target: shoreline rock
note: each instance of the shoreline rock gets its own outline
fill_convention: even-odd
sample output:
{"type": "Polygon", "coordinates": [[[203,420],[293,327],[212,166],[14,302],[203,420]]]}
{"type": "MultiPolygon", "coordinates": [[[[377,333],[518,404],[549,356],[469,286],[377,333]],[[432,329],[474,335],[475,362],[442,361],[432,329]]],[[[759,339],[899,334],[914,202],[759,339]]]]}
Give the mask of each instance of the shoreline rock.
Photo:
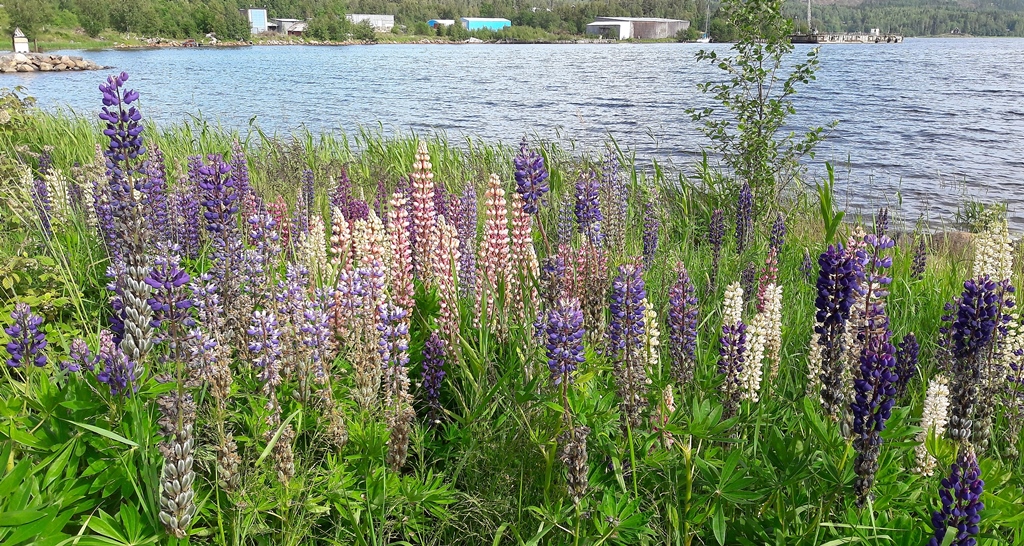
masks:
{"type": "Polygon", "coordinates": [[[63,55],[53,55],[42,53],[8,53],[0,56],[0,72],[5,74],[14,73],[51,72],[97,70],[106,68],[79,56],[63,55]]]}

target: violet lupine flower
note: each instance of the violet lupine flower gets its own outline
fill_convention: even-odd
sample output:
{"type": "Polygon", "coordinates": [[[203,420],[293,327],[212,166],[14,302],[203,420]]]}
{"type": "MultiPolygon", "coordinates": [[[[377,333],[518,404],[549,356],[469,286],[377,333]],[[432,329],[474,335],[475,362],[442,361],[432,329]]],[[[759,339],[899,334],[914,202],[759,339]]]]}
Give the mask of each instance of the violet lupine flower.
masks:
{"type": "Polygon", "coordinates": [[[475,299],[477,242],[476,241],[478,221],[477,196],[473,184],[467,184],[459,201],[459,210],[456,222],[459,240],[459,251],[460,255],[458,276],[461,295],[465,298],[475,299]]]}
{"type": "Polygon", "coordinates": [[[743,290],[744,294],[755,294],[755,289],[757,285],[757,268],[754,262],[751,261],[746,264],[741,272],[740,279],[740,284],[743,290]]]}
{"type": "Polygon", "coordinates": [[[37,367],[46,366],[47,358],[43,351],[47,345],[45,334],[39,328],[43,322],[42,317],[34,314],[28,304],[19,301],[10,315],[14,322],[4,330],[12,340],[5,345],[10,357],[6,360],[7,367],[18,368],[28,362],[37,367]]]}
{"type": "Polygon", "coordinates": [[[445,187],[443,183],[439,183],[435,185],[434,192],[434,208],[436,215],[443,216],[447,219],[450,218],[451,211],[449,210],[450,194],[445,187]]]}
{"type": "Polygon", "coordinates": [[[712,264],[710,274],[710,280],[708,288],[708,292],[712,294],[715,290],[725,229],[724,220],[724,215],[722,209],[715,209],[712,214],[709,226],[709,240],[712,250],[712,264]]]}
{"type": "Polygon", "coordinates": [[[93,372],[98,361],[98,357],[93,354],[87,345],[85,341],[80,338],[77,338],[70,343],[69,350],[68,359],[62,362],[60,368],[72,373],[78,373],[84,369],[93,372]]]}
{"type": "Polygon", "coordinates": [[[153,289],[147,302],[153,311],[152,326],[158,329],[163,323],[168,322],[178,324],[187,328],[192,325],[187,312],[192,307],[192,301],[186,296],[186,284],[190,282],[190,277],[186,271],[180,267],[180,259],[178,255],[180,249],[177,245],[161,244],[153,266],[143,281],[153,289]]]}
{"type": "Polygon", "coordinates": [[[210,232],[216,234],[235,229],[234,216],[239,211],[238,196],[236,190],[236,180],[231,174],[231,166],[223,161],[220,155],[213,154],[207,157],[210,163],[202,166],[199,170],[199,187],[202,193],[202,205],[206,210],[203,215],[206,221],[206,229],[210,232]]]}
{"type": "MultiPolygon", "coordinates": [[[[230,163],[231,172],[236,181],[236,191],[243,203],[254,194],[251,184],[247,158],[245,152],[240,143],[237,140],[233,142],[230,163]]],[[[256,212],[256,210],[244,210],[247,216],[256,212]]]]}
{"type": "Polygon", "coordinates": [[[822,361],[820,365],[822,386],[821,394],[824,410],[834,418],[839,416],[845,405],[843,384],[844,354],[846,350],[844,339],[852,305],[859,289],[858,278],[858,269],[854,258],[839,244],[828,248],[819,258],[819,272],[815,305],[817,309],[815,331],[818,335],[822,361]]]}
{"type": "Polygon", "coordinates": [[[41,177],[51,173],[52,165],[52,157],[50,151],[44,149],[38,156],[38,168],[37,170],[41,177]]]}
{"type": "Polygon", "coordinates": [[[33,205],[39,219],[43,233],[48,236],[52,233],[51,219],[53,212],[52,202],[47,185],[43,179],[34,179],[31,194],[33,205]]]}
{"type": "Polygon", "coordinates": [[[309,168],[303,171],[301,179],[301,194],[304,204],[306,212],[310,215],[315,214],[315,181],[313,172],[309,168]]]}
{"type": "Polygon", "coordinates": [[[737,200],[737,206],[735,236],[738,254],[742,254],[750,240],[753,233],[753,194],[750,186],[748,182],[744,181],[743,185],[740,187],[737,200]]]}
{"type": "Polygon", "coordinates": [[[560,298],[548,312],[546,328],[546,353],[552,381],[554,385],[573,382],[573,374],[581,363],[585,363],[585,358],[583,342],[584,331],[583,324],[584,318],[578,298],[560,298]]]}
{"type": "Polygon", "coordinates": [[[875,221],[875,235],[880,237],[888,234],[889,230],[889,211],[888,207],[882,207],[877,214],[875,221]]]}
{"type": "Polygon", "coordinates": [[[980,389],[983,350],[987,347],[1001,318],[999,311],[1000,304],[996,281],[985,277],[977,280],[969,280],[964,283],[964,290],[957,303],[955,319],[949,329],[953,360],[953,383],[951,387],[951,404],[948,430],[953,441],[969,441],[975,421],[975,409],[979,402],[978,397],[980,389]]]}
{"type": "Polygon", "coordinates": [[[374,201],[374,205],[373,207],[374,211],[379,218],[386,218],[386,213],[384,206],[387,200],[388,193],[385,178],[379,178],[378,181],[374,201]]]}
{"type": "MultiPolygon", "coordinates": [[[[198,257],[201,246],[201,209],[199,196],[198,179],[191,179],[191,187],[180,187],[174,194],[174,198],[176,242],[181,246],[183,255],[191,260],[198,257]]],[[[198,178],[198,170],[195,174],[198,178]]]]}
{"type": "Polygon", "coordinates": [[[926,269],[927,255],[925,242],[923,238],[920,238],[915,248],[911,269],[911,278],[916,279],[922,279],[926,269]]]}
{"type": "Polygon", "coordinates": [[[576,230],[576,225],[574,207],[574,201],[566,198],[559,210],[557,229],[557,239],[556,243],[559,245],[567,245],[571,244],[573,236],[576,230]]]}
{"type": "Polygon", "coordinates": [[[139,185],[143,210],[142,214],[153,240],[165,240],[169,238],[170,230],[169,206],[167,193],[166,172],[163,152],[154,144],[150,158],[143,163],[142,170],[143,177],[139,185]]]}
{"type": "Polygon", "coordinates": [[[99,89],[103,95],[103,107],[99,116],[106,124],[103,132],[109,139],[108,149],[103,153],[107,159],[107,167],[110,177],[110,184],[113,191],[112,197],[116,204],[115,213],[119,215],[129,204],[132,199],[131,192],[135,189],[125,180],[134,173],[134,162],[145,152],[142,136],[141,112],[132,104],[138,100],[140,94],[134,90],[127,90],[122,93],[122,88],[129,77],[127,73],[123,72],[119,75],[108,77],[106,83],[100,85],[99,89]]]}
{"type": "Polygon", "coordinates": [[[281,382],[280,369],[280,361],[282,353],[280,342],[281,333],[277,319],[273,313],[263,310],[255,310],[252,316],[249,327],[246,332],[250,338],[248,348],[255,356],[253,363],[259,370],[258,378],[264,385],[264,391],[269,392],[281,382]]]}
{"type": "Polygon", "coordinates": [[[853,417],[854,446],[858,453],[854,466],[858,477],[855,482],[855,487],[858,497],[858,505],[863,505],[868,498],[878,467],[878,459],[882,442],[880,434],[885,428],[885,422],[891,415],[891,410],[895,401],[897,376],[894,349],[889,340],[888,330],[882,335],[868,338],[860,357],[860,377],[855,378],[854,385],[855,394],[850,406],[853,417]]]}
{"type": "Polygon", "coordinates": [[[438,417],[440,409],[439,395],[445,374],[444,367],[447,350],[447,345],[443,338],[435,330],[425,342],[423,352],[422,385],[429,410],[428,421],[432,426],[439,422],[438,417]]]}
{"type": "Polygon", "coordinates": [[[342,167],[341,173],[337,178],[335,188],[332,189],[330,193],[331,210],[338,209],[344,214],[347,220],[351,220],[348,215],[350,205],[352,198],[352,186],[345,167],[342,167]]]}
{"type": "Polygon", "coordinates": [[[957,461],[952,464],[950,475],[942,480],[939,495],[942,505],[941,510],[933,512],[932,521],[934,534],[927,546],[939,546],[945,544],[946,534],[949,528],[956,529],[956,536],[949,544],[953,546],[974,546],[978,543],[973,537],[979,533],[980,513],[985,507],[981,499],[984,487],[984,481],[980,479],[981,472],[974,452],[968,445],[960,448],[957,461]]]}
{"type": "Polygon", "coordinates": [[[129,397],[138,390],[139,371],[134,362],[115,344],[113,336],[109,330],[103,330],[100,334],[100,340],[97,360],[99,364],[96,377],[99,382],[107,385],[111,396],[120,396],[129,397]]]}
{"type": "Polygon", "coordinates": [[[575,216],[580,232],[584,234],[592,245],[599,245],[602,241],[601,223],[603,218],[600,208],[599,184],[593,171],[585,171],[575,185],[575,216]]]}
{"type": "Polygon", "coordinates": [[[563,297],[566,291],[566,260],[561,252],[552,256],[546,257],[543,261],[540,272],[540,296],[547,306],[553,306],[557,300],[563,297]]]}
{"type": "Polygon", "coordinates": [[[359,199],[353,199],[349,205],[348,212],[345,216],[348,221],[353,222],[357,220],[365,220],[369,218],[370,207],[366,201],[359,199]]]}
{"type": "Polygon", "coordinates": [[[329,374],[329,355],[332,348],[331,340],[332,334],[329,328],[329,316],[328,312],[329,304],[327,292],[318,292],[318,298],[303,300],[299,327],[300,341],[309,351],[315,382],[321,385],[326,385],[329,374]]]}
{"type": "Polygon", "coordinates": [[[671,375],[680,387],[693,380],[696,358],[697,324],[699,307],[695,288],[683,263],[679,262],[676,267],[676,280],[669,290],[669,308],[667,317],[672,363],[671,375]]]}
{"type": "Polygon", "coordinates": [[[524,136],[518,153],[513,160],[515,171],[514,175],[517,186],[516,190],[523,198],[523,211],[531,215],[536,214],[539,210],[539,206],[543,201],[545,195],[549,190],[547,180],[549,175],[542,155],[528,147],[527,138],[524,136]]]}
{"type": "Polygon", "coordinates": [[[814,271],[813,262],[809,250],[805,248],[804,251],[804,256],[803,260],[799,269],[804,274],[807,281],[810,282],[812,279],[813,269],[814,271]]]}
{"type": "Polygon", "coordinates": [[[643,257],[645,269],[649,269],[651,265],[659,243],[659,237],[660,221],[656,205],[652,199],[648,199],[645,204],[644,225],[644,229],[642,238],[643,248],[643,257]]]}
{"type": "Polygon", "coordinates": [[[908,333],[901,341],[895,354],[896,364],[896,372],[898,377],[896,387],[896,398],[900,399],[905,395],[910,379],[917,374],[917,367],[919,351],[920,347],[913,333],[908,333]]]}
{"type": "Polygon", "coordinates": [[[610,150],[605,155],[600,176],[601,188],[601,195],[604,219],[602,224],[604,240],[609,250],[617,251],[625,246],[625,236],[628,218],[628,200],[629,194],[626,177],[621,174],[622,167],[617,154],[610,150]]]}
{"type": "Polygon", "coordinates": [[[775,249],[777,253],[780,253],[787,234],[787,229],[783,215],[780,212],[776,217],[771,230],[769,240],[770,247],[775,249]]]}
{"type": "Polygon", "coordinates": [[[742,393],[742,382],[741,378],[748,352],[747,325],[741,321],[734,324],[723,324],[719,351],[718,372],[725,378],[722,388],[726,395],[724,405],[729,416],[736,412],[742,393]]]}
{"type": "Polygon", "coordinates": [[[629,427],[635,429],[642,425],[641,413],[646,403],[646,393],[647,379],[645,368],[647,359],[644,349],[646,331],[644,319],[646,310],[646,291],[641,268],[637,263],[627,263],[619,266],[619,274],[613,282],[610,308],[611,320],[608,330],[608,353],[615,358],[615,373],[620,399],[620,413],[623,428],[629,427]]]}

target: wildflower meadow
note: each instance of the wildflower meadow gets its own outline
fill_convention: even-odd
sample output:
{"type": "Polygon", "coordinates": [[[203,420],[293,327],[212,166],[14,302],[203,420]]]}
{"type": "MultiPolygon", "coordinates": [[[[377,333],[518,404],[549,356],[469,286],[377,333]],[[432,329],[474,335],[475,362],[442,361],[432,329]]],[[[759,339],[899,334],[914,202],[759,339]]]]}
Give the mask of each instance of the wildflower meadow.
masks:
{"type": "Polygon", "coordinates": [[[1024,542],[1024,325],[1014,289],[1022,270],[1004,217],[994,214],[966,241],[927,231],[886,208],[867,216],[846,215],[834,205],[834,171],[812,191],[731,177],[705,162],[694,177],[638,161],[618,146],[576,152],[527,136],[515,147],[423,136],[241,135],[198,121],[160,128],[145,122],[145,93],[123,73],[104,80],[96,97],[100,124],[83,116],[42,111],[13,94],[2,102],[10,118],[0,131],[0,304],[4,366],[0,387],[0,543],[7,545],[619,544],[1004,545],[1024,542]]]}

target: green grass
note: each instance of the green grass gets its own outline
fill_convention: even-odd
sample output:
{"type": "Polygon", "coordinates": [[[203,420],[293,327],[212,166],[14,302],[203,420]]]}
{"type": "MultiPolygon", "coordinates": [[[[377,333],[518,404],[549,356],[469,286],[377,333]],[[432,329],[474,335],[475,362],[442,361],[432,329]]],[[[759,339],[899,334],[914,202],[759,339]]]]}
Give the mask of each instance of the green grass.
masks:
{"type": "MultiPolygon", "coordinates": [[[[805,251],[815,258],[826,248],[815,197],[799,194],[778,205],[761,202],[752,246],[739,255],[732,239],[733,189],[719,174],[700,181],[653,166],[639,168],[626,150],[622,158],[629,196],[623,247],[607,249],[606,290],[620,265],[641,254],[646,201],[652,200],[661,223],[659,247],[644,277],[649,298],[662,322],[660,365],[648,367],[650,416],[664,410],[659,394],[671,382],[665,318],[675,263],[685,262],[700,298],[700,322],[694,382],[674,385],[676,409],[662,425],[646,419],[641,429],[621,430],[613,363],[588,336],[587,359],[565,395],[548,383],[545,353],[528,322],[507,321],[507,334],[473,324],[473,302],[459,301],[463,319],[459,347],[446,364],[442,426],[426,425],[418,386],[422,345],[438,318],[436,292],[420,282],[411,323],[410,371],[417,407],[407,464],[397,473],[385,465],[389,434],[381,409],[359,410],[351,396],[354,367],[348,352],[331,361],[333,397],[345,417],[349,442],[337,450],[327,444],[328,411],[281,394],[282,420],[291,417],[296,475],[284,485],[277,478],[267,434],[265,402],[243,331],[226,340],[234,382],[225,412],[219,412],[208,385],[192,388],[198,408],[193,543],[238,544],[877,544],[922,545],[932,533],[929,514],[938,506],[939,481],[955,456],[953,442],[941,437],[933,445],[942,469],[932,478],[913,474],[913,451],[927,380],[935,374],[943,304],[959,293],[971,270],[971,251],[932,246],[924,278],[911,279],[913,229],[900,223],[887,307],[895,340],[913,331],[922,345],[921,370],[888,421],[871,506],[861,510],[854,505],[854,448],[806,393],[808,344],[815,314],[815,288],[800,269],[805,251]],[[758,403],[744,402],[734,417],[724,417],[717,370],[722,292],[750,264],[763,265],[769,231],[778,211],[784,211],[789,232],[779,258],[779,280],[783,287],[782,364],[778,377],[765,376],[758,403]],[[588,425],[588,491],[578,508],[567,495],[565,468],[559,457],[567,412],[574,423],[588,425]],[[232,493],[216,484],[217,427],[232,429],[241,459],[241,483],[232,493]],[[706,233],[713,210],[726,210],[727,226],[717,285],[709,292],[712,257],[706,233]],[[662,431],[670,431],[675,444],[666,449],[662,431]]],[[[21,544],[45,536],[56,542],[79,534],[87,544],[172,543],[159,521],[161,454],[156,399],[175,384],[157,382],[151,373],[182,371],[151,357],[139,393],[128,399],[112,396],[89,373],[65,375],[53,368],[5,370],[0,391],[0,543],[21,544]]],[[[109,314],[104,245],[78,214],[56,224],[49,238],[26,211],[26,183],[17,171],[38,164],[33,154],[48,149],[60,174],[83,183],[90,178],[72,166],[90,164],[103,138],[93,121],[30,110],[18,131],[0,130],[3,229],[0,233],[0,323],[20,300],[45,317],[50,361],[64,360],[71,340],[82,335],[93,349],[109,314]]],[[[370,129],[348,136],[305,133],[279,138],[252,132],[247,138],[199,120],[165,127],[146,126],[146,143],[164,152],[171,187],[179,185],[189,155],[229,153],[234,139],[243,142],[255,191],[268,202],[281,194],[294,211],[304,168],[314,171],[317,209],[325,214],[335,179],[345,168],[355,191],[373,206],[379,181],[390,195],[411,171],[418,138],[428,140],[434,182],[456,196],[470,183],[482,200],[488,173],[497,172],[511,191],[513,149],[475,140],[453,141],[441,135],[385,135],[370,129]]],[[[1011,544],[1024,540],[1024,467],[1020,460],[1024,437],[1009,437],[1010,405],[998,404],[993,445],[979,453],[985,488],[981,545],[1011,544]]],[[[582,171],[602,168],[599,153],[581,154],[571,146],[534,142],[547,158],[551,190],[533,237],[541,260],[550,248],[540,236],[558,233],[558,214],[582,171]]],[[[212,259],[207,246],[201,256],[183,264],[193,278],[208,270],[212,259]]],[[[224,311],[233,321],[245,304],[236,301],[224,311]]],[[[269,269],[278,278],[284,271],[280,262],[269,269]]],[[[843,239],[854,224],[840,227],[843,239]]]]}

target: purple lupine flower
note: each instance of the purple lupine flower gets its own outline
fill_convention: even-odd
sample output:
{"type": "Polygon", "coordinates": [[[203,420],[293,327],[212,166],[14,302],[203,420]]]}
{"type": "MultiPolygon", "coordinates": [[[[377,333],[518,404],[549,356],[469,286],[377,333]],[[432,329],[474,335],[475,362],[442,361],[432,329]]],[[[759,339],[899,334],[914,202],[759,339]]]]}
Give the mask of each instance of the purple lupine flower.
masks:
{"type": "Polygon", "coordinates": [[[355,199],[350,201],[348,210],[345,216],[349,221],[364,220],[369,217],[370,208],[367,202],[361,199],[355,199]]]}
{"type": "Polygon", "coordinates": [[[100,334],[100,338],[98,354],[98,364],[96,377],[99,382],[107,385],[111,396],[121,395],[128,398],[139,389],[138,381],[139,377],[139,371],[135,364],[115,343],[113,336],[109,330],[103,330],[100,334]]]}
{"type": "Polygon", "coordinates": [[[303,171],[301,179],[301,194],[303,201],[305,211],[310,215],[315,214],[315,181],[313,172],[309,168],[303,171]]]}
{"type": "Polygon", "coordinates": [[[560,245],[570,245],[573,237],[576,231],[576,225],[574,208],[575,206],[573,199],[565,199],[559,207],[558,212],[555,244],[560,245]]]}
{"type": "Polygon", "coordinates": [[[888,207],[881,207],[875,219],[875,235],[880,237],[888,234],[889,230],[889,211],[888,207]]]}
{"type": "Polygon", "coordinates": [[[124,336],[124,328],[123,315],[124,311],[123,290],[122,284],[118,281],[126,275],[126,270],[124,262],[118,261],[110,263],[105,273],[106,277],[110,280],[106,286],[107,291],[111,293],[110,302],[113,313],[109,318],[110,328],[114,342],[119,346],[124,336]]]}
{"type": "Polygon", "coordinates": [[[710,280],[708,288],[709,293],[715,292],[717,277],[721,255],[721,251],[725,232],[724,213],[720,208],[713,211],[710,221],[708,234],[712,252],[712,264],[710,272],[710,280]]]}
{"type": "Polygon", "coordinates": [[[476,241],[478,222],[477,196],[473,184],[467,184],[460,199],[460,205],[456,224],[459,240],[459,249],[460,255],[458,269],[458,276],[461,295],[465,298],[473,299],[475,295],[476,273],[476,260],[477,248],[476,241]]]}
{"type": "Polygon", "coordinates": [[[48,187],[44,180],[40,179],[34,179],[31,194],[33,206],[38,216],[43,233],[48,236],[52,233],[51,219],[53,212],[52,202],[48,187]]]}
{"type": "Polygon", "coordinates": [[[154,264],[144,281],[152,290],[147,302],[153,310],[152,326],[158,329],[163,323],[168,322],[188,328],[192,325],[187,311],[192,307],[192,301],[186,295],[186,285],[190,280],[188,273],[180,267],[179,246],[163,242],[157,249],[158,254],[154,259],[154,264]]]}
{"type": "Polygon", "coordinates": [[[817,309],[815,331],[819,336],[819,344],[821,348],[821,393],[822,403],[827,413],[836,418],[845,406],[843,383],[843,372],[845,365],[843,357],[846,350],[844,338],[852,306],[859,289],[858,278],[858,268],[852,256],[839,244],[828,248],[819,258],[819,272],[815,305],[817,309]]]}
{"type": "Polygon", "coordinates": [[[264,389],[269,392],[281,382],[281,376],[280,361],[282,353],[280,342],[281,332],[276,317],[272,312],[264,310],[255,310],[251,318],[250,326],[246,331],[250,339],[247,349],[255,355],[253,363],[259,370],[258,378],[264,385],[264,389]]]}
{"type": "Polygon", "coordinates": [[[699,308],[695,288],[683,263],[679,262],[676,268],[676,280],[669,290],[669,307],[667,320],[672,362],[671,375],[680,387],[693,380],[696,357],[697,326],[699,308]]]}
{"type": "Polygon", "coordinates": [[[108,77],[106,83],[100,85],[99,89],[103,95],[103,107],[99,116],[105,123],[104,135],[109,138],[108,148],[104,153],[107,159],[107,167],[110,178],[115,214],[120,215],[133,201],[132,193],[134,189],[127,180],[137,169],[136,162],[139,156],[145,153],[142,135],[141,112],[132,104],[138,100],[140,94],[133,90],[121,91],[129,76],[123,72],[119,75],[108,77]]]}
{"type": "Polygon", "coordinates": [[[880,434],[885,428],[885,422],[890,417],[892,407],[895,401],[897,376],[894,349],[889,340],[889,334],[887,330],[881,335],[868,338],[860,356],[860,373],[854,382],[854,399],[850,405],[853,420],[854,446],[858,453],[854,465],[857,476],[855,483],[859,505],[864,505],[871,490],[878,467],[878,459],[882,440],[880,434]]]}
{"type": "Polygon", "coordinates": [[[236,180],[231,174],[231,166],[223,161],[221,156],[212,153],[208,158],[209,163],[199,168],[199,185],[202,195],[201,205],[207,210],[203,213],[206,223],[206,229],[214,234],[235,229],[234,215],[239,211],[238,197],[236,190],[236,180]]]}
{"type": "Polygon", "coordinates": [[[7,366],[13,368],[19,368],[28,361],[37,367],[46,366],[47,358],[43,351],[47,345],[45,334],[39,329],[43,322],[42,317],[34,314],[28,304],[19,301],[10,315],[14,322],[4,330],[12,340],[5,345],[10,357],[6,362],[7,366]]]}
{"type": "Polygon", "coordinates": [[[916,279],[922,279],[926,269],[927,255],[925,242],[923,236],[916,245],[911,268],[911,278],[916,279]]]}
{"type": "Polygon", "coordinates": [[[895,354],[896,364],[896,373],[898,377],[896,387],[896,398],[901,399],[906,392],[910,379],[917,374],[917,367],[919,351],[920,347],[913,333],[908,333],[901,341],[895,354]]]}
{"type": "Polygon", "coordinates": [[[584,331],[583,324],[584,318],[578,298],[560,298],[547,313],[546,336],[545,346],[551,378],[554,385],[573,382],[573,374],[581,363],[585,363],[585,358],[583,342],[584,331]]]}
{"type": "Polygon", "coordinates": [[[566,261],[563,255],[560,253],[545,258],[542,263],[540,271],[540,296],[545,303],[550,306],[554,305],[556,301],[564,296],[566,291],[565,280],[566,282],[566,261]]]}
{"type": "Polygon", "coordinates": [[[734,324],[723,324],[719,352],[718,371],[724,378],[723,391],[727,394],[723,404],[730,415],[735,412],[739,404],[742,391],[741,376],[744,368],[748,350],[747,335],[747,325],[741,321],[734,324]]]}
{"type": "Polygon", "coordinates": [[[329,317],[328,313],[329,303],[333,298],[333,293],[320,291],[315,299],[307,299],[303,301],[299,330],[301,343],[310,351],[310,358],[312,362],[312,369],[316,382],[320,384],[326,384],[329,373],[328,355],[331,348],[331,342],[332,334],[329,328],[329,317]]]}
{"type": "Polygon", "coordinates": [[[433,197],[433,201],[435,213],[440,216],[444,216],[446,220],[451,217],[449,209],[450,195],[443,183],[436,181],[435,182],[433,197]]]}
{"type": "Polygon", "coordinates": [[[41,177],[48,175],[52,169],[52,157],[49,150],[44,149],[38,156],[38,172],[41,177]]]}
{"type": "Polygon", "coordinates": [[[347,174],[347,167],[343,166],[340,175],[337,177],[335,186],[330,192],[329,197],[332,211],[336,208],[346,215],[346,219],[348,219],[347,215],[352,198],[352,187],[351,182],[347,174]]]}
{"type": "Polygon", "coordinates": [[[598,245],[602,242],[601,224],[603,217],[600,208],[599,184],[593,171],[584,171],[575,185],[575,216],[580,232],[584,234],[591,244],[598,245]]]}
{"type": "Polygon", "coordinates": [[[956,535],[949,546],[974,546],[978,543],[974,537],[979,534],[980,513],[985,506],[981,499],[984,487],[984,481],[980,479],[981,471],[974,451],[968,446],[962,446],[958,455],[957,461],[952,464],[950,475],[942,480],[939,495],[942,505],[939,511],[933,512],[932,521],[934,534],[927,546],[939,546],[945,544],[946,534],[950,528],[956,529],[956,535]]]}
{"type": "MultiPolygon", "coordinates": [[[[246,154],[241,144],[236,139],[232,145],[232,151],[230,163],[231,172],[236,181],[236,191],[241,201],[246,202],[244,201],[254,194],[251,184],[250,176],[246,154]]],[[[246,210],[247,215],[256,211],[254,210],[246,210]]]]}
{"type": "Polygon", "coordinates": [[[972,437],[974,425],[980,425],[975,418],[975,409],[979,404],[978,396],[981,385],[982,357],[1001,318],[999,309],[1001,304],[996,282],[985,277],[977,280],[969,280],[964,283],[964,290],[957,303],[955,319],[949,328],[948,339],[953,359],[953,380],[951,388],[950,413],[948,428],[951,439],[955,441],[966,441],[972,437]]]}
{"type": "Polygon", "coordinates": [[[516,190],[523,198],[523,211],[531,215],[535,214],[539,211],[539,207],[543,202],[545,194],[550,190],[547,181],[549,174],[546,168],[543,156],[537,152],[529,148],[526,137],[524,136],[518,153],[513,160],[515,171],[514,175],[517,185],[516,190]]]}
{"type": "Polygon", "coordinates": [[[611,319],[608,330],[608,354],[614,358],[614,371],[620,399],[620,419],[623,429],[630,428],[635,429],[642,425],[641,413],[647,402],[646,391],[648,381],[645,368],[647,358],[644,349],[646,333],[644,318],[646,310],[645,300],[646,290],[639,264],[631,262],[619,266],[619,273],[613,282],[610,309],[611,319]]]}
{"type": "Polygon", "coordinates": [[[778,255],[780,252],[785,240],[787,233],[787,229],[783,215],[780,212],[776,217],[771,230],[769,241],[770,247],[775,249],[778,255]]]}
{"type": "Polygon", "coordinates": [[[600,176],[601,188],[601,195],[604,217],[603,228],[604,241],[610,250],[617,251],[624,247],[628,216],[629,189],[627,185],[627,177],[621,175],[622,166],[617,155],[613,150],[609,149],[605,155],[600,176]]]}
{"type": "Polygon", "coordinates": [[[424,344],[423,355],[422,385],[429,410],[428,421],[432,426],[438,422],[438,415],[440,411],[440,403],[439,399],[441,387],[446,374],[444,368],[447,350],[446,342],[434,330],[424,344]]]}
{"type": "Polygon", "coordinates": [[[641,269],[634,263],[619,265],[619,275],[613,280],[610,309],[611,317],[608,332],[608,353],[625,359],[624,353],[631,352],[639,354],[643,347],[645,331],[644,324],[645,307],[643,301],[646,296],[646,291],[641,269]]]}
{"type": "Polygon", "coordinates": [[[144,162],[142,168],[142,177],[139,187],[141,198],[142,214],[146,225],[153,240],[167,240],[171,233],[169,213],[164,155],[158,146],[154,145],[149,159],[144,162]]]}
{"type": "Polygon", "coordinates": [[[659,239],[660,220],[656,205],[652,199],[648,199],[645,204],[644,219],[644,229],[642,238],[643,248],[643,257],[645,269],[649,269],[653,263],[653,259],[658,247],[659,239]]]}
{"type": "Polygon", "coordinates": [[[746,264],[741,272],[740,279],[740,284],[744,294],[757,294],[757,267],[753,261],[746,264]]]}
{"type": "Polygon", "coordinates": [[[389,195],[387,188],[385,179],[381,176],[378,180],[374,201],[374,210],[378,217],[386,221],[386,215],[385,206],[389,195]]]}
{"type": "Polygon", "coordinates": [[[814,270],[813,263],[809,250],[805,248],[804,251],[804,256],[803,260],[799,269],[804,274],[807,281],[810,282],[812,278],[813,270],[814,270]]]}
{"type": "Polygon", "coordinates": [[[738,254],[742,254],[750,240],[753,234],[753,194],[750,186],[748,182],[744,181],[743,185],[740,187],[737,199],[737,206],[735,236],[738,254]]]}
{"type": "Polygon", "coordinates": [[[84,369],[93,372],[98,361],[98,357],[93,354],[84,340],[80,338],[76,338],[70,343],[68,358],[60,364],[61,369],[74,373],[80,372],[84,369]]]}

